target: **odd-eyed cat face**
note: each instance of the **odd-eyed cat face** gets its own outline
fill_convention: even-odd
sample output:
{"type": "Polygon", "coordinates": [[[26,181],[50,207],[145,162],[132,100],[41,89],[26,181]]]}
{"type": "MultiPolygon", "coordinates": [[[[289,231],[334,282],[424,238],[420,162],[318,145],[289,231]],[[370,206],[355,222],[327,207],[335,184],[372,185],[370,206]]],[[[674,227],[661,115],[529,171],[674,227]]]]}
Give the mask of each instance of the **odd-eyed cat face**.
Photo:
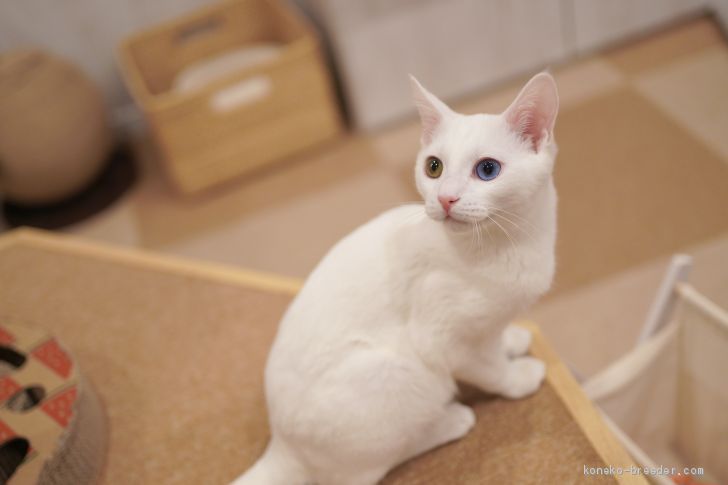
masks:
{"type": "Polygon", "coordinates": [[[493,212],[519,213],[532,195],[550,180],[556,148],[553,138],[553,128],[558,108],[558,97],[554,80],[548,73],[540,73],[530,80],[512,104],[503,113],[496,115],[485,114],[463,115],[454,112],[412,78],[413,92],[422,123],[421,149],[417,158],[415,170],[417,187],[424,200],[427,214],[434,219],[457,225],[486,221],[493,212]]]}

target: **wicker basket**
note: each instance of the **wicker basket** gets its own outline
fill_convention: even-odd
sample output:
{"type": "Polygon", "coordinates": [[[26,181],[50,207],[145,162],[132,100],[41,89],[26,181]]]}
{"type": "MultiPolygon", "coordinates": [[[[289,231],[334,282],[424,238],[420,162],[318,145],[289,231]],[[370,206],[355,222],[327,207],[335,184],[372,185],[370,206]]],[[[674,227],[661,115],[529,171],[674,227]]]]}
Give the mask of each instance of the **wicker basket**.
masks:
{"type": "Polygon", "coordinates": [[[341,122],[329,78],[320,54],[318,39],[309,24],[288,6],[273,0],[237,0],[208,8],[127,39],[121,46],[119,54],[122,73],[135,101],[144,113],[173,182],[182,192],[192,193],[281,159],[330,138],[341,131],[341,122]],[[183,92],[173,89],[175,79],[186,67],[230,50],[262,42],[273,42],[280,46],[280,53],[275,59],[230,73],[190,92],[183,92]]]}

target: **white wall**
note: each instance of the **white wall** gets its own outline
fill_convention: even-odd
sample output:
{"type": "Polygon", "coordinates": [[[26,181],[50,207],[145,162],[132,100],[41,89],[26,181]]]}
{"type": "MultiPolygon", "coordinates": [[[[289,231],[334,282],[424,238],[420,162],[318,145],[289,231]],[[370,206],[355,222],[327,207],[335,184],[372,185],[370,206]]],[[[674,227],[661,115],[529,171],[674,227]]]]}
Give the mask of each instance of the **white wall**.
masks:
{"type": "Polygon", "coordinates": [[[537,69],[562,62],[577,54],[593,51],[654,29],[686,16],[699,14],[708,4],[727,0],[369,0],[306,0],[327,34],[334,55],[353,124],[362,130],[374,130],[411,113],[407,73],[413,73],[430,89],[446,99],[453,99],[537,69]]]}
{"type": "Polygon", "coordinates": [[[708,0],[587,0],[563,0],[571,10],[573,17],[575,49],[580,53],[592,50],[650,29],[673,20],[697,11],[706,6],[708,0]]]}
{"type": "Polygon", "coordinates": [[[411,0],[403,2],[344,0],[325,0],[314,3],[329,36],[355,126],[367,130],[376,128],[409,114],[412,109],[408,73],[415,75],[431,90],[445,99],[454,98],[535,68],[565,58],[569,53],[564,38],[560,0],[411,0]]]}
{"type": "Polygon", "coordinates": [[[0,0],[0,52],[19,47],[38,46],[78,63],[102,89],[110,105],[115,109],[123,108],[129,101],[116,67],[115,53],[118,43],[129,34],[205,4],[211,3],[215,0],[0,0]]]}
{"type": "MultiPolygon", "coordinates": [[[[486,11],[497,7],[496,23],[488,28],[508,32],[527,32],[530,27],[524,24],[522,8],[533,1],[530,9],[535,10],[533,32],[542,33],[533,48],[533,55],[525,55],[516,39],[507,39],[507,45],[493,46],[478,39],[482,30],[477,15],[458,19],[464,9],[450,11],[446,0],[291,0],[305,9],[315,3],[356,11],[339,12],[342,18],[375,16],[371,10],[387,10],[388,18],[363,23],[339,33],[347,50],[368,56],[388,56],[385,60],[361,59],[355,64],[364,65],[378,73],[374,78],[385,93],[380,96],[363,96],[377,113],[372,114],[370,123],[360,123],[373,126],[386,119],[394,119],[410,108],[408,98],[406,106],[392,105],[392,98],[407,87],[405,74],[377,69],[377,62],[390,68],[405,57],[412,65],[416,62],[407,52],[420,52],[428,59],[419,64],[437,69],[439,56],[452,63],[451,51],[427,43],[427,32],[407,23],[408,12],[420,3],[435,25],[448,29],[461,25],[467,28],[454,31],[453,37],[478,42],[482,51],[481,64],[504,68],[487,73],[471,69],[466,65],[456,65],[461,81],[452,86],[432,84],[431,88],[446,94],[465,92],[533,66],[542,65],[573,53],[589,51],[620,38],[657,25],[707,4],[728,16],[728,0],[547,0],[510,1],[478,0],[470,2],[474,12],[484,19],[486,11]],[[410,28],[412,37],[402,44],[394,42],[404,27],[410,28]],[[378,35],[371,37],[382,49],[367,49],[366,29],[378,35]],[[513,58],[512,66],[495,61],[513,58]],[[427,48],[416,49],[417,42],[427,48]],[[546,24],[557,26],[549,31],[546,24]],[[449,24],[437,20],[449,19],[449,24]],[[542,58],[530,59],[536,54],[542,58]]],[[[115,51],[120,40],[134,32],[216,0],[0,0],[0,52],[21,46],[39,46],[76,62],[94,79],[104,92],[118,122],[136,121],[116,66],[115,51]]],[[[340,69],[350,83],[368,78],[359,73],[355,76],[347,76],[346,60],[340,59],[340,69]]],[[[404,73],[418,70],[410,64],[399,69],[404,73]]],[[[439,31],[447,38],[447,32],[439,31]]]]}

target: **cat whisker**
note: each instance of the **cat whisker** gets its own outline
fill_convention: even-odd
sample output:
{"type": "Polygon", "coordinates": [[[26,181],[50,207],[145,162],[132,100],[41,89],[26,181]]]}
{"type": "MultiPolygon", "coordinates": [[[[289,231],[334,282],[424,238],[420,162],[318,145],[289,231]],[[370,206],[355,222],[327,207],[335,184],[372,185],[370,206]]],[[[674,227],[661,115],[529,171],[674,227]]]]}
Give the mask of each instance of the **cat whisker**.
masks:
{"type": "Polygon", "coordinates": [[[491,234],[489,229],[488,224],[484,224],[484,226],[488,235],[491,245],[495,245],[495,243],[492,234],[491,234]]]}
{"type": "Polygon", "coordinates": [[[497,207],[493,207],[489,209],[494,212],[498,212],[515,218],[529,225],[532,229],[536,230],[538,229],[532,222],[520,215],[510,211],[497,207]]]}
{"type": "Polygon", "coordinates": [[[514,241],[506,229],[499,223],[494,219],[492,217],[488,216],[488,218],[496,224],[506,236],[509,240],[515,252],[517,249],[516,245],[514,241]]]}
{"type": "Polygon", "coordinates": [[[500,218],[509,223],[517,229],[526,235],[533,241],[535,242],[536,240],[532,234],[524,228],[518,225],[518,224],[504,216],[504,215],[493,212],[492,216],[496,216],[500,218]]]}
{"type": "Polygon", "coordinates": [[[473,233],[473,241],[474,251],[477,257],[480,249],[480,238],[478,222],[477,220],[474,220],[471,225],[473,233]]]}
{"type": "Polygon", "coordinates": [[[475,220],[475,224],[477,235],[478,253],[482,252],[482,239],[481,228],[478,220],[475,220]]]}
{"type": "MultiPolygon", "coordinates": [[[[472,250],[475,249],[476,255],[478,249],[476,245],[477,233],[478,232],[475,224],[471,224],[470,227],[471,230],[470,235],[470,246],[468,246],[468,252],[474,251],[472,250]]],[[[476,223],[477,225],[477,220],[476,223]]]]}

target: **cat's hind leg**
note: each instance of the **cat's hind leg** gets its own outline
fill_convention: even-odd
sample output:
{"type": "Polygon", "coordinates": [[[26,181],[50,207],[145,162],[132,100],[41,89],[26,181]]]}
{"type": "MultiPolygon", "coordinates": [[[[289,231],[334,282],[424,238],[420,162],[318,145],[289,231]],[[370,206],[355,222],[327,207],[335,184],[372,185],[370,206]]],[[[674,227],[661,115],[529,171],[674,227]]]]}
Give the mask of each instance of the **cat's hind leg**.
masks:
{"type": "Polygon", "coordinates": [[[379,469],[366,471],[345,481],[346,485],[375,485],[386,475],[388,471],[402,463],[433,449],[464,437],[474,426],[476,419],[474,411],[469,407],[457,402],[447,404],[442,415],[431,424],[422,428],[411,442],[411,447],[407,449],[397,461],[379,469]]]}
{"type": "Polygon", "coordinates": [[[373,485],[391,469],[409,458],[461,437],[471,429],[476,419],[471,409],[452,400],[456,389],[454,381],[433,373],[418,360],[387,349],[359,346],[353,350],[308,391],[309,398],[298,412],[296,427],[283,422],[278,423],[299,445],[304,461],[313,472],[314,481],[322,485],[373,485]]]}
{"type": "Polygon", "coordinates": [[[465,436],[472,428],[476,422],[476,417],[474,411],[468,406],[455,401],[450,403],[446,406],[444,414],[438,419],[422,430],[421,435],[415,442],[402,461],[403,462],[430,450],[459,439],[465,436]]]}
{"type": "MultiPolygon", "coordinates": [[[[336,482],[337,485],[376,485],[386,475],[389,470],[388,468],[381,468],[364,472],[352,477],[348,477],[345,481],[336,482]]],[[[333,481],[331,485],[335,485],[333,481]]]]}

